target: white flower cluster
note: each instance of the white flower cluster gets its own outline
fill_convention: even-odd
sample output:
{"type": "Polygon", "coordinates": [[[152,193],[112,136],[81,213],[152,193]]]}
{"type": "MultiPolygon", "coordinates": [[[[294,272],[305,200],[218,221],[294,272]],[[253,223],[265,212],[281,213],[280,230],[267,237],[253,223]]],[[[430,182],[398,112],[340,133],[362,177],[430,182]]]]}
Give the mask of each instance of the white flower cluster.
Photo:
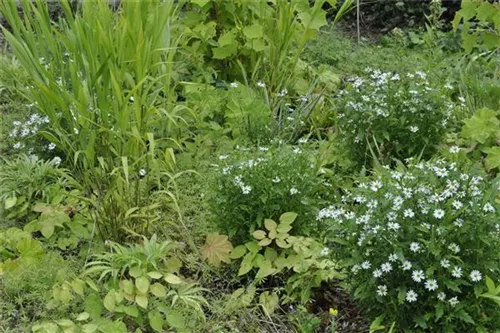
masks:
{"type": "Polygon", "coordinates": [[[465,295],[453,286],[468,285],[482,281],[487,266],[482,264],[481,260],[486,260],[487,247],[491,245],[492,253],[500,246],[500,235],[496,221],[498,212],[490,186],[481,176],[460,172],[456,164],[443,160],[410,165],[406,171],[381,171],[378,179],[359,184],[354,190],[343,197],[344,204],[330,206],[319,211],[317,218],[330,224],[335,238],[343,238],[349,245],[358,263],[351,266],[350,272],[365,284],[369,281],[375,297],[398,297],[401,285],[406,287],[405,300],[409,303],[416,302],[420,297],[433,298],[455,306],[465,295]],[[481,242],[487,236],[487,241],[481,242]]]}
{"type": "MultiPolygon", "coordinates": [[[[12,129],[10,133],[9,132],[9,137],[15,140],[20,140],[14,143],[12,149],[19,150],[25,147],[25,145],[22,141],[27,139],[29,136],[36,135],[42,127],[50,123],[49,118],[45,116],[41,116],[36,113],[32,113],[25,122],[17,121],[13,121],[12,125],[12,129]]],[[[50,144],[44,149],[52,150],[56,147],[54,144],[50,144]]]]}

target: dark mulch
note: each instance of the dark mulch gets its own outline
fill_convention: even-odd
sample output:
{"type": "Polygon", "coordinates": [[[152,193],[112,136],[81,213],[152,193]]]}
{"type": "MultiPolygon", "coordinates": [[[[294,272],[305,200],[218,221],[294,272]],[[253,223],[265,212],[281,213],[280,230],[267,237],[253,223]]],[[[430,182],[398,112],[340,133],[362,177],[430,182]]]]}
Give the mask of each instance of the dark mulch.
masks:
{"type": "Polygon", "coordinates": [[[339,310],[336,319],[336,333],[357,333],[368,332],[369,324],[367,320],[363,315],[359,306],[352,298],[348,292],[336,283],[323,283],[321,286],[313,296],[314,302],[311,310],[322,318],[324,318],[324,324],[328,323],[330,316],[329,312],[330,308],[339,310]]]}

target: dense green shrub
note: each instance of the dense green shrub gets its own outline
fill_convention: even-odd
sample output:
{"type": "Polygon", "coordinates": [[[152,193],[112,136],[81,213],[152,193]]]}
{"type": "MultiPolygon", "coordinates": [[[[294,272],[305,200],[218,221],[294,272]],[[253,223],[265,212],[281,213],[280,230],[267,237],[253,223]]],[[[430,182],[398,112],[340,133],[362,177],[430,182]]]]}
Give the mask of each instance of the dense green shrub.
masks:
{"type": "Polygon", "coordinates": [[[220,231],[228,234],[232,240],[241,241],[248,239],[253,231],[262,227],[265,218],[277,219],[283,211],[293,211],[299,214],[294,225],[295,235],[308,235],[315,232],[314,220],[315,208],[318,202],[318,191],[322,180],[316,175],[315,166],[308,157],[309,153],[300,147],[278,146],[280,147],[261,147],[255,152],[237,151],[231,156],[223,155],[219,156],[220,162],[216,179],[210,198],[212,211],[220,231]]]}
{"type": "Polygon", "coordinates": [[[476,297],[486,290],[482,280],[488,275],[496,281],[500,274],[500,226],[498,222],[499,208],[495,200],[498,183],[485,180],[483,172],[459,165],[457,154],[461,154],[458,147],[450,147],[451,160],[440,160],[401,167],[393,171],[381,168],[370,181],[362,182],[345,195],[345,204],[332,206],[321,210],[318,217],[330,227],[332,244],[336,244],[332,253],[346,265],[355,297],[361,301],[372,315],[384,314],[387,322],[396,321],[397,329],[460,332],[470,331],[475,328],[482,332],[489,332],[500,324],[499,312],[489,303],[476,297]]]}
{"type": "Polygon", "coordinates": [[[339,98],[335,106],[336,110],[336,121],[338,138],[343,143],[346,150],[350,151],[352,160],[359,165],[370,165],[372,158],[376,158],[383,164],[391,163],[394,159],[402,159],[421,154],[425,158],[430,157],[446,132],[455,125],[461,106],[453,105],[448,96],[451,86],[438,87],[430,83],[425,72],[419,71],[413,73],[401,74],[376,70],[368,68],[366,72],[367,77],[356,77],[352,79],[344,90],[340,91],[339,98]]]}

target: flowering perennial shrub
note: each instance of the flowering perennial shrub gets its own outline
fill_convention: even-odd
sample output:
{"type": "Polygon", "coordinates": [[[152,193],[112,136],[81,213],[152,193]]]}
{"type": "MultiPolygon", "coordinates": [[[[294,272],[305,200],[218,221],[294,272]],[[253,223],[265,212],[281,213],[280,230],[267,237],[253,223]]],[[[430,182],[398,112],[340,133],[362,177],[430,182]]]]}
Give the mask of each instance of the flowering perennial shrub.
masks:
{"type": "Polygon", "coordinates": [[[296,235],[307,235],[312,230],[310,220],[314,221],[316,197],[321,181],[316,175],[315,167],[310,161],[306,152],[300,147],[288,147],[284,146],[277,148],[260,147],[256,152],[243,152],[237,156],[220,155],[220,172],[218,176],[211,200],[214,215],[219,228],[229,235],[232,240],[243,241],[252,239],[251,235],[253,231],[262,227],[265,218],[277,219],[283,211],[295,211],[298,215],[294,228],[296,235]]]}
{"type": "Polygon", "coordinates": [[[413,329],[417,326],[432,332],[469,332],[476,328],[480,332],[489,332],[492,327],[500,327],[500,313],[489,304],[480,300],[477,296],[486,291],[483,280],[488,276],[497,281],[500,274],[500,225],[498,217],[499,208],[495,203],[496,181],[492,185],[474,170],[461,170],[455,162],[438,160],[434,162],[420,163],[394,171],[382,168],[376,175],[375,180],[361,183],[349,193],[344,196],[342,205],[325,208],[320,211],[318,218],[328,220],[333,237],[342,249],[337,251],[349,270],[349,278],[355,291],[355,296],[367,306],[368,310],[376,315],[385,312],[389,320],[395,320],[400,329],[413,329]]]}
{"type": "Polygon", "coordinates": [[[349,83],[345,89],[340,91],[340,97],[337,106],[337,128],[339,136],[351,154],[354,161],[360,164],[365,164],[371,158],[372,150],[383,163],[388,163],[390,158],[397,158],[402,159],[423,153],[424,157],[430,157],[441,140],[442,136],[454,122],[454,110],[455,106],[447,97],[446,90],[452,90],[451,85],[446,85],[444,91],[432,86],[424,72],[401,74],[380,71],[366,68],[367,78],[356,77],[349,83]]]}

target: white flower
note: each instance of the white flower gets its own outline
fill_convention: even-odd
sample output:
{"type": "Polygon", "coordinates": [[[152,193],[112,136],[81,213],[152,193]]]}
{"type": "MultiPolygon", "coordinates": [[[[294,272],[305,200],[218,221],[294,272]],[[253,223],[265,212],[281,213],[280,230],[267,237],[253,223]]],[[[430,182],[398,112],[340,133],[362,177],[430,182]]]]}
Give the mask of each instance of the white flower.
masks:
{"type": "Polygon", "coordinates": [[[417,301],[418,295],[415,291],[411,290],[409,290],[406,295],[406,301],[410,303],[417,301]]]}
{"type": "Polygon", "coordinates": [[[383,263],[381,266],[381,270],[384,272],[388,272],[392,271],[392,266],[388,261],[387,263],[383,263]]]}
{"type": "Polygon", "coordinates": [[[434,279],[430,279],[432,280],[427,280],[425,283],[425,288],[430,291],[434,291],[435,290],[439,287],[437,281],[434,279]]]}
{"type": "Polygon", "coordinates": [[[452,206],[457,210],[461,209],[463,206],[462,202],[458,201],[459,200],[455,200],[452,202],[452,206]]]}
{"type": "Polygon", "coordinates": [[[453,154],[458,154],[460,152],[460,148],[457,146],[453,146],[449,148],[449,152],[453,154]]]}
{"type": "Polygon", "coordinates": [[[281,92],[277,93],[277,97],[283,97],[287,95],[288,94],[288,90],[287,89],[283,89],[281,92]]]}
{"type": "Polygon", "coordinates": [[[371,267],[371,263],[369,261],[365,261],[361,264],[361,268],[365,269],[369,269],[371,267]]]}
{"type": "Polygon", "coordinates": [[[389,261],[394,262],[398,259],[397,253],[396,255],[395,253],[390,255],[389,256],[389,261]]]}
{"type": "Polygon", "coordinates": [[[135,100],[134,96],[131,96],[129,99],[129,101],[133,103],[135,100]]]}
{"type": "Polygon", "coordinates": [[[410,245],[410,250],[413,252],[417,252],[419,251],[421,246],[420,243],[416,242],[412,242],[410,245]]]}
{"type": "Polygon", "coordinates": [[[481,273],[477,270],[473,270],[470,274],[470,279],[474,282],[478,282],[482,280],[482,277],[481,273]]]}
{"type": "Polygon", "coordinates": [[[491,212],[491,213],[495,212],[495,208],[489,203],[486,203],[483,208],[483,211],[486,213],[491,212]]]}
{"type": "Polygon", "coordinates": [[[371,182],[371,187],[370,187],[372,191],[376,192],[380,189],[382,188],[382,182],[378,180],[371,182]]]}
{"type": "Polygon", "coordinates": [[[452,297],[454,298],[450,298],[449,301],[449,302],[452,307],[456,306],[459,302],[457,297],[452,297]]]}
{"type": "Polygon", "coordinates": [[[74,128],[74,132],[77,136],[79,134],[79,130],[76,128],[74,128]]]}
{"type": "Polygon", "coordinates": [[[433,216],[438,219],[439,219],[443,218],[445,214],[444,210],[440,209],[435,209],[437,210],[434,210],[433,216]]]}
{"type": "Polygon", "coordinates": [[[443,259],[440,261],[441,267],[445,268],[449,268],[450,266],[450,261],[447,259],[443,259]]]}
{"type": "Polygon", "coordinates": [[[382,276],[382,271],[379,269],[377,269],[373,271],[373,277],[378,278],[382,276]]]}
{"type": "Polygon", "coordinates": [[[272,181],[274,183],[278,183],[282,180],[277,176],[273,178],[272,181]]]}
{"type": "Polygon", "coordinates": [[[252,187],[249,185],[243,185],[242,187],[241,185],[242,193],[244,194],[248,194],[252,191],[252,187]]]}
{"type": "Polygon", "coordinates": [[[461,278],[462,276],[462,268],[458,267],[454,267],[454,268],[451,273],[453,277],[457,278],[461,278]]]}
{"type": "Polygon", "coordinates": [[[139,170],[139,173],[140,177],[144,177],[146,174],[146,170],[143,168],[139,170]]]}
{"type": "Polygon", "coordinates": [[[412,272],[412,279],[416,282],[421,282],[425,277],[425,276],[422,270],[417,270],[412,272]]]}
{"type": "Polygon", "coordinates": [[[238,83],[236,82],[232,82],[231,84],[230,82],[230,87],[233,88],[237,88],[238,87],[238,83]]]}
{"type": "Polygon", "coordinates": [[[299,192],[296,188],[292,187],[290,190],[290,194],[293,195],[299,193],[299,192]]]}
{"type": "Polygon", "coordinates": [[[219,160],[224,160],[228,158],[228,155],[221,155],[217,158],[219,158],[219,160]]]}
{"type": "Polygon", "coordinates": [[[379,285],[377,288],[377,294],[380,296],[386,296],[387,294],[388,289],[386,285],[379,285]]]}
{"type": "Polygon", "coordinates": [[[410,126],[410,128],[409,128],[412,133],[414,133],[418,132],[419,128],[416,126],[410,126]]]}
{"type": "Polygon", "coordinates": [[[17,150],[21,148],[22,146],[23,145],[19,142],[18,142],[14,144],[13,147],[13,148],[17,150]]]}
{"type": "Polygon", "coordinates": [[[415,214],[412,209],[406,209],[403,213],[404,217],[408,217],[411,218],[415,216],[415,214]]]}
{"type": "Polygon", "coordinates": [[[400,229],[400,224],[398,223],[393,222],[389,222],[387,225],[390,230],[397,231],[400,229]]]}
{"type": "Polygon", "coordinates": [[[266,84],[264,82],[260,81],[258,81],[257,84],[257,86],[261,88],[265,88],[266,86],[266,84]]]}
{"type": "Polygon", "coordinates": [[[63,160],[59,157],[57,156],[53,158],[52,162],[57,166],[59,166],[62,161],[63,160]]]}
{"type": "Polygon", "coordinates": [[[456,243],[451,243],[448,247],[448,249],[455,253],[456,254],[460,252],[460,248],[459,245],[455,244],[456,243]]]}
{"type": "Polygon", "coordinates": [[[439,292],[437,296],[438,300],[443,301],[446,299],[446,294],[443,292],[439,292]]]}
{"type": "Polygon", "coordinates": [[[303,144],[307,143],[308,139],[307,141],[307,138],[303,137],[305,138],[300,138],[298,141],[299,144],[303,144]]]}
{"type": "Polygon", "coordinates": [[[361,269],[360,265],[356,265],[358,264],[354,265],[351,269],[351,271],[353,274],[357,274],[360,269],[361,269]]]}
{"type": "Polygon", "coordinates": [[[263,146],[259,147],[260,152],[261,151],[265,151],[264,152],[269,150],[269,148],[268,147],[264,147],[263,146]]]}
{"type": "Polygon", "coordinates": [[[328,255],[329,251],[329,248],[328,247],[324,247],[321,252],[320,254],[321,256],[325,256],[328,255]]]}
{"type": "Polygon", "coordinates": [[[48,150],[52,150],[56,148],[56,144],[52,143],[50,143],[47,147],[48,150]]]}
{"type": "Polygon", "coordinates": [[[401,267],[403,271],[406,271],[411,269],[412,267],[412,265],[410,261],[406,260],[402,265],[401,267]]]}

